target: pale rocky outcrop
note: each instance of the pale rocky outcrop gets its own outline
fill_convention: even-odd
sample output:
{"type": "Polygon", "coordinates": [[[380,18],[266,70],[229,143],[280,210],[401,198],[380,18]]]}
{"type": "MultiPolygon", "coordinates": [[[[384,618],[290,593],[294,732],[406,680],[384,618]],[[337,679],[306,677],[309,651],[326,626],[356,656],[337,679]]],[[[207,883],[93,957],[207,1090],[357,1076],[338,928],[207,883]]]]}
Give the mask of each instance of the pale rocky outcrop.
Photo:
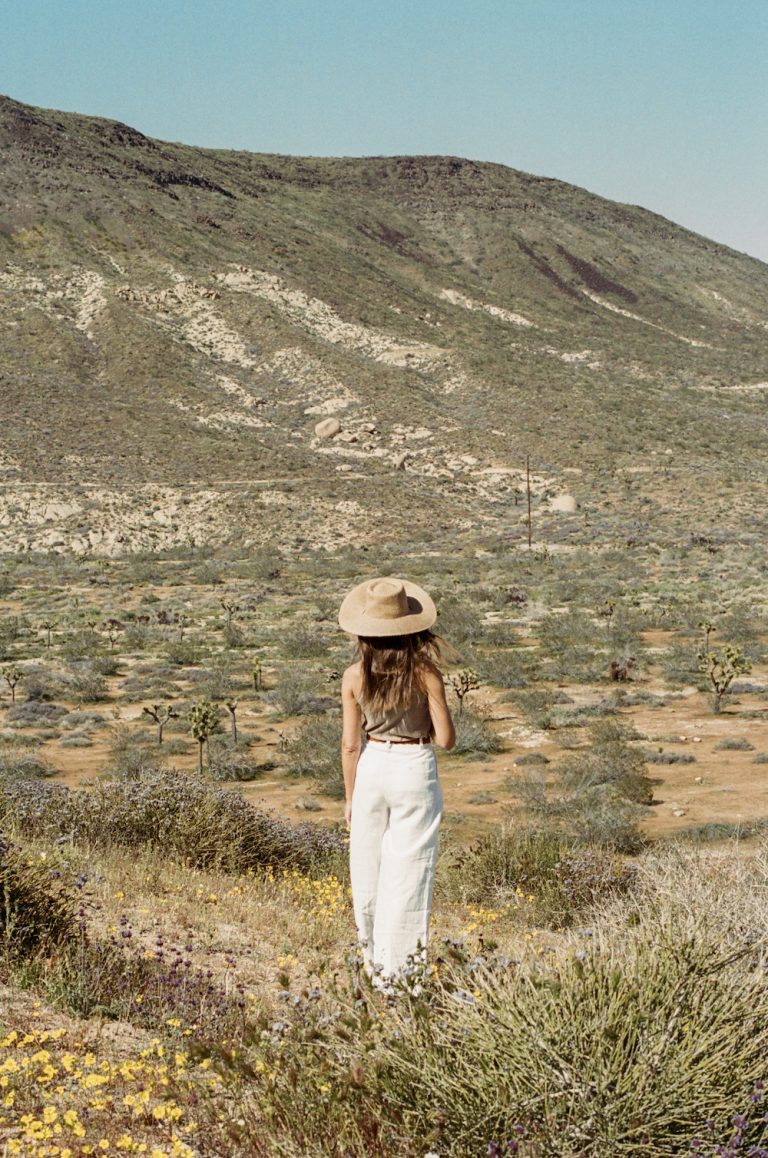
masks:
{"type": "Polygon", "coordinates": [[[341,425],[337,419],[330,417],[317,423],[314,429],[317,436],[324,439],[331,439],[340,433],[341,429],[341,425]]]}
{"type": "Polygon", "coordinates": [[[575,496],[568,494],[561,494],[551,499],[549,504],[550,510],[562,513],[576,513],[578,506],[575,496]]]}

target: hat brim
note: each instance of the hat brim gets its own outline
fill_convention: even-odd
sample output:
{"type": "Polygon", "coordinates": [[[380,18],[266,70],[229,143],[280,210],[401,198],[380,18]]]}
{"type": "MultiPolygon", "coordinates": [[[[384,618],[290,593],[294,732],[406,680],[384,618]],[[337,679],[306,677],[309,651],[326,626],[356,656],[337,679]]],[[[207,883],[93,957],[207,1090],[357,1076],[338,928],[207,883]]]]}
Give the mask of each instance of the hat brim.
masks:
{"type": "Polygon", "coordinates": [[[343,601],[339,612],[338,621],[343,630],[353,635],[378,638],[411,634],[430,628],[435,622],[437,617],[437,610],[430,596],[419,586],[407,580],[400,580],[405,588],[409,609],[408,614],[397,618],[378,618],[365,613],[366,593],[371,581],[368,579],[351,590],[343,601]]]}

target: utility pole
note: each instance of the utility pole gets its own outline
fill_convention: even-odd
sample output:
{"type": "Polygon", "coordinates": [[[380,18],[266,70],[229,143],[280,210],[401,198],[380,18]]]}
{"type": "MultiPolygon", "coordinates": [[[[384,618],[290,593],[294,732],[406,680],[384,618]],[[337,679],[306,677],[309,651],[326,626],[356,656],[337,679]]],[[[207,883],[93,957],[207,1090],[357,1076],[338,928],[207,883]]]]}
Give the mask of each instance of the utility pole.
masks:
{"type": "Polygon", "coordinates": [[[532,548],[532,525],[531,502],[530,467],[530,455],[526,456],[526,483],[527,505],[528,546],[529,550],[532,548]]]}

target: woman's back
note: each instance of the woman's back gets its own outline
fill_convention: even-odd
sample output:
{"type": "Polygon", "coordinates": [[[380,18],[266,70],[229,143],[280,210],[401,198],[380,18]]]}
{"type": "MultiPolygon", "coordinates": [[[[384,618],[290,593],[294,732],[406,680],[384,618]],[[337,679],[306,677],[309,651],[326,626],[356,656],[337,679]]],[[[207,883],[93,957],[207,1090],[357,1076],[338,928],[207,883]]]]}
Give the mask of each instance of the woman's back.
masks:
{"type": "Polygon", "coordinates": [[[419,688],[415,689],[410,702],[403,706],[384,710],[365,702],[362,692],[362,675],[359,684],[355,689],[356,697],[362,712],[362,727],[367,736],[378,739],[409,740],[429,740],[432,729],[428,697],[425,691],[419,688]]]}

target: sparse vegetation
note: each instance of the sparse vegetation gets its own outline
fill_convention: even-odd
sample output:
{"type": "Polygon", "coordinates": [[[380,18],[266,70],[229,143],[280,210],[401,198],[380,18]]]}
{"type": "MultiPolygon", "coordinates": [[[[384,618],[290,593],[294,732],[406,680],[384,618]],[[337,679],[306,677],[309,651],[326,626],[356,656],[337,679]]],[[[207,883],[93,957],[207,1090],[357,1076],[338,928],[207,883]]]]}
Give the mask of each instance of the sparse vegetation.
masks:
{"type": "Polygon", "coordinates": [[[257,157],[152,142],[122,125],[27,109],[0,97],[4,196],[41,217],[0,223],[3,289],[1,424],[0,579],[0,910],[3,1023],[0,1039],[0,1149],[34,1158],[51,1144],[65,1151],[257,1158],[421,1155],[642,1158],[764,1150],[766,818],[762,817],[768,692],[765,566],[764,335],[750,320],[768,309],[768,283],[760,266],[626,205],[618,208],[571,187],[452,158],[340,159],[257,157]],[[354,958],[340,801],[338,682],[350,651],[334,624],[340,591],[375,573],[410,575],[435,594],[458,694],[457,750],[438,757],[447,806],[428,965],[390,1003],[369,985],[354,958]],[[583,294],[606,294],[655,324],[635,324],[583,294]],[[316,420],[338,415],[338,435],[317,439],[316,420]],[[321,823],[294,825],[297,809],[321,823]],[[567,493],[575,511],[551,509],[567,493]]]}

